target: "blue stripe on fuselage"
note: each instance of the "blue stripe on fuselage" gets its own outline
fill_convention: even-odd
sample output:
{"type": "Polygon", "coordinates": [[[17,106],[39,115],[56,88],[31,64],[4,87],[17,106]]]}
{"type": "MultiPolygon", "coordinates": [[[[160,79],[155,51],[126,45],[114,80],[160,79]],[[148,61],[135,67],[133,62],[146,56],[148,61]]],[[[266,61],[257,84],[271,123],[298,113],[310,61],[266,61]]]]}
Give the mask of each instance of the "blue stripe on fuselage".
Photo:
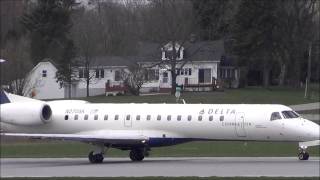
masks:
{"type": "Polygon", "coordinates": [[[189,142],[194,140],[195,139],[187,138],[150,138],[148,142],[148,145],[151,147],[155,147],[168,146],[184,143],[189,142]]]}

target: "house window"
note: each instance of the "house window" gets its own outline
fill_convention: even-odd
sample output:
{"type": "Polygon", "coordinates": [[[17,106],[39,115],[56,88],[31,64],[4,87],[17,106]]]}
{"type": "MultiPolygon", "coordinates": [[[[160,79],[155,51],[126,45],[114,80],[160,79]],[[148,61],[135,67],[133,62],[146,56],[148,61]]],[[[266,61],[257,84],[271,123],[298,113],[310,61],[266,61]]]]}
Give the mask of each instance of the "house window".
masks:
{"type": "Polygon", "coordinates": [[[79,78],[84,78],[84,69],[82,68],[80,69],[79,70],[79,78]]]}
{"type": "Polygon", "coordinates": [[[67,120],[68,120],[69,116],[68,118],[68,115],[65,115],[64,119],[67,120]]]}
{"type": "Polygon", "coordinates": [[[159,80],[159,70],[157,69],[147,69],[146,73],[145,74],[145,79],[148,81],[155,81],[159,80]]]}
{"type": "Polygon", "coordinates": [[[95,76],[97,78],[104,78],[104,69],[96,69],[95,76]]]}
{"type": "Polygon", "coordinates": [[[119,115],[115,115],[115,118],[113,119],[118,120],[119,119],[119,115]]]}
{"type": "Polygon", "coordinates": [[[88,115],[85,115],[84,118],[84,120],[88,120],[88,115]]]}
{"type": "Polygon", "coordinates": [[[213,121],[213,116],[209,116],[209,121],[213,121]]]}
{"type": "Polygon", "coordinates": [[[220,121],[224,121],[224,116],[220,116],[220,121]]]}
{"type": "Polygon", "coordinates": [[[163,72],[163,83],[168,83],[168,72],[163,72]]]}
{"type": "Polygon", "coordinates": [[[177,118],[178,121],[181,121],[181,115],[178,115],[177,118]]]}
{"type": "Polygon", "coordinates": [[[47,70],[43,70],[42,73],[42,77],[47,77],[47,70]]]}
{"type": "Polygon", "coordinates": [[[151,120],[151,115],[147,115],[147,119],[148,121],[151,120]]]}
{"type": "Polygon", "coordinates": [[[202,121],[202,116],[198,116],[198,121],[202,121]]]}
{"type": "Polygon", "coordinates": [[[172,120],[171,119],[171,115],[168,115],[167,118],[168,121],[172,120]]]}
{"type": "Polygon", "coordinates": [[[187,118],[189,122],[190,121],[192,120],[192,116],[190,115],[189,114],[187,118]]]}
{"type": "Polygon", "coordinates": [[[198,79],[199,83],[211,83],[211,69],[199,69],[198,79]]]}
{"type": "Polygon", "coordinates": [[[158,115],[157,118],[158,121],[162,120],[161,119],[161,115],[158,115]]]}
{"type": "Polygon", "coordinates": [[[140,115],[137,115],[136,118],[136,120],[140,120],[140,115]]]}
{"type": "Polygon", "coordinates": [[[108,115],[105,115],[104,118],[105,121],[108,120],[108,115]]]}
{"type": "Polygon", "coordinates": [[[94,118],[94,120],[98,120],[98,115],[95,115],[94,118]]]}
{"type": "Polygon", "coordinates": [[[74,120],[78,120],[78,115],[77,114],[74,116],[74,120]]]}
{"type": "Polygon", "coordinates": [[[192,69],[190,67],[188,70],[189,72],[190,77],[192,74],[192,69]]]}
{"type": "Polygon", "coordinates": [[[121,79],[121,74],[120,70],[116,70],[115,73],[115,81],[120,81],[121,79]]]}
{"type": "Polygon", "coordinates": [[[130,120],[130,115],[127,115],[126,118],[127,121],[130,120]]]}

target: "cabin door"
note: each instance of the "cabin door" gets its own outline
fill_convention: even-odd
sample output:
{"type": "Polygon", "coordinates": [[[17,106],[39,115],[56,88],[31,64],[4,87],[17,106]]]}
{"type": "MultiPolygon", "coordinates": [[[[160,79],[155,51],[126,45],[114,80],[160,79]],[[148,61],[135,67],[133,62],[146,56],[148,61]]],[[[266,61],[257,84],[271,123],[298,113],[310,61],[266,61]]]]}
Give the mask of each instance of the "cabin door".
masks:
{"type": "Polygon", "coordinates": [[[247,135],[245,128],[245,114],[241,112],[236,114],[235,125],[236,123],[235,128],[235,130],[238,137],[246,137],[247,135]]]}
{"type": "Polygon", "coordinates": [[[132,119],[131,115],[126,115],[124,118],[124,126],[127,127],[132,127],[132,119]]]}

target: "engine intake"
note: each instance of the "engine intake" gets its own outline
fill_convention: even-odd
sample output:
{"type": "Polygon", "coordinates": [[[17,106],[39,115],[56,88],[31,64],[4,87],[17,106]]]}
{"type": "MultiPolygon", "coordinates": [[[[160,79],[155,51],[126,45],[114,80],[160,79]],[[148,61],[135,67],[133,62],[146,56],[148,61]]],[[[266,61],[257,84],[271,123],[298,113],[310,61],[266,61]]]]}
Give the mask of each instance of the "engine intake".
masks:
{"type": "Polygon", "coordinates": [[[17,125],[29,126],[33,126],[45,124],[51,122],[52,116],[52,111],[50,106],[42,102],[17,102],[19,103],[14,103],[2,104],[0,109],[0,113],[1,121],[7,123],[17,125]]]}

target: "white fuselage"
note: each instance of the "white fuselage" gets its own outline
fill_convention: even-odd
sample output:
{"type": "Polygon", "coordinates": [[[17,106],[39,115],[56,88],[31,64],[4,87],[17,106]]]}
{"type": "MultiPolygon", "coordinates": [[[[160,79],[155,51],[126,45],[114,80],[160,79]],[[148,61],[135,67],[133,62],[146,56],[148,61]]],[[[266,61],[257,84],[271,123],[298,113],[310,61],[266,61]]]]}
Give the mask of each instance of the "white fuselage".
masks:
{"type": "Polygon", "coordinates": [[[188,141],[189,140],[234,140],[257,141],[309,141],[319,139],[319,125],[300,117],[296,118],[286,118],[280,113],[283,111],[293,111],[284,105],[232,104],[126,104],[106,104],[72,103],[70,104],[56,101],[46,103],[51,106],[52,112],[51,121],[42,125],[32,126],[19,126],[2,122],[1,128],[6,132],[19,133],[37,133],[60,134],[80,134],[100,131],[104,133],[118,131],[122,133],[128,132],[142,135],[158,141],[151,142],[150,146],[155,146],[170,145],[179,143],[176,139],[188,141]],[[281,119],[271,120],[271,113],[278,112],[281,114],[281,119]]]}

